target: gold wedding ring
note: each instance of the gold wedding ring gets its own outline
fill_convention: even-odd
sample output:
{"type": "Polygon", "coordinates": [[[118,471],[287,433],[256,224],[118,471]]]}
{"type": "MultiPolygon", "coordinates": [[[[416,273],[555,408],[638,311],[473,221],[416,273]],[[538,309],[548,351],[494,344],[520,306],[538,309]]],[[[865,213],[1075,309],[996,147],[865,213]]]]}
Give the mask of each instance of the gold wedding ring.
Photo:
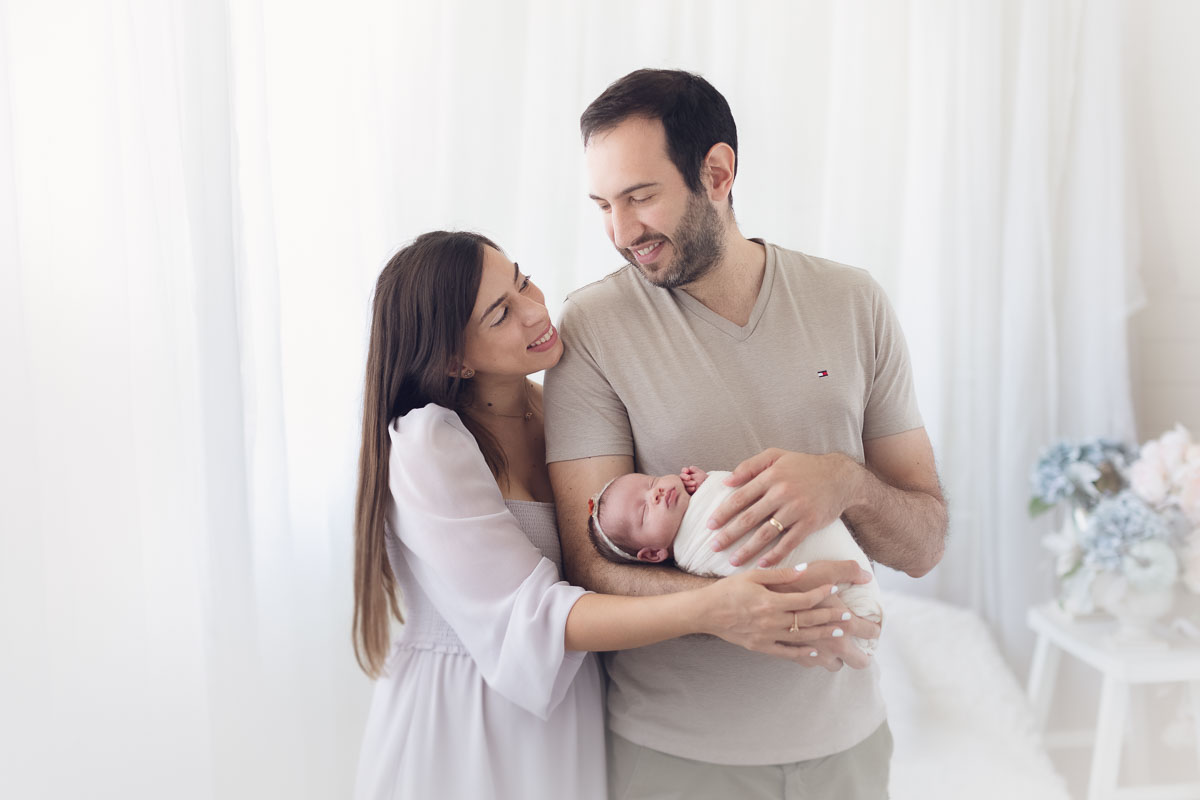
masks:
{"type": "Polygon", "coordinates": [[[779,522],[773,515],[768,521],[768,523],[775,527],[781,535],[784,531],[784,525],[779,522]]]}
{"type": "Polygon", "coordinates": [[[791,627],[789,628],[789,632],[798,632],[800,629],[798,625],[798,612],[793,612],[793,622],[791,627]]]}

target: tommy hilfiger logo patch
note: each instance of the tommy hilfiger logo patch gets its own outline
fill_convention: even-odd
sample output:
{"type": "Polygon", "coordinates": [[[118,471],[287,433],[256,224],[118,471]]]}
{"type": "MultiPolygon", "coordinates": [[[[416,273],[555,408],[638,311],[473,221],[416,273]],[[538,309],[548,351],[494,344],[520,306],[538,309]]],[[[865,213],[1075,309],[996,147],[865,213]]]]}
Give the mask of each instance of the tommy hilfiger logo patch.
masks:
{"type": "Polygon", "coordinates": [[[829,374],[827,370],[822,370],[817,372],[817,377],[821,378],[828,377],[829,374]]]}

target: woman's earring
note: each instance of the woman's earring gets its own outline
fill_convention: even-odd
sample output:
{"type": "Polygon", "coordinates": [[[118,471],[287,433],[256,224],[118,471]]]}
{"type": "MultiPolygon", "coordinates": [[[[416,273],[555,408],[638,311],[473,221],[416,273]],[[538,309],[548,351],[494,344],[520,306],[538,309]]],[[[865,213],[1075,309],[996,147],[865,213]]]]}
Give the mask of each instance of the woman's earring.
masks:
{"type": "Polygon", "coordinates": [[[466,368],[461,371],[460,375],[464,379],[469,379],[473,377],[476,371],[470,368],[466,368]]]}

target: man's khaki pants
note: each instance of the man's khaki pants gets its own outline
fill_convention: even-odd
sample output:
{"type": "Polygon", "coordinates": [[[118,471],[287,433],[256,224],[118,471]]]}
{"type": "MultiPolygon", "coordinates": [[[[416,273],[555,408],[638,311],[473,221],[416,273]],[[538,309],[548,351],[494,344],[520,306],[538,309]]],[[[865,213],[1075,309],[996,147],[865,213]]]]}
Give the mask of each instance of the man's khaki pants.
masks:
{"type": "Polygon", "coordinates": [[[846,751],[822,758],[786,764],[745,766],[712,764],[673,756],[636,744],[608,731],[608,774],[610,800],[725,800],[732,798],[743,800],[881,800],[887,797],[888,774],[893,742],[886,720],[878,729],[862,742],[846,751]]]}

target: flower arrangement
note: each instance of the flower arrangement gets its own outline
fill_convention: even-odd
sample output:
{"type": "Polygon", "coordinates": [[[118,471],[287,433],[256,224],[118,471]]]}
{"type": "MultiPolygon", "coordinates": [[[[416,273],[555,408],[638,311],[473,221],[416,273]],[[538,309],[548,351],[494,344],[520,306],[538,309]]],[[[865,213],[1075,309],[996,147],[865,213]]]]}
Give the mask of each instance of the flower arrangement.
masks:
{"type": "Polygon", "coordinates": [[[1168,592],[1176,580],[1183,557],[1185,582],[1193,591],[1200,592],[1200,445],[1181,426],[1137,450],[1116,440],[1101,438],[1079,442],[1060,441],[1043,450],[1031,475],[1032,495],[1028,509],[1033,517],[1065,501],[1071,505],[1071,519],[1060,531],[1045,537],[1042,544],[1056,555],[1056,572],[1061,582],[1060,605],[1070,614],[1092,613],[1098,604],[1111,610],[1132,592],[1147,594],[1168,592]]]}
{"type": "Polygon", "coordinates": [[[1177,532],[1183,565],[1183,582],[1192,592],[1200,594],[1200,442],[1196,442],[1185,427],[1177,424],[1175,428],[1142,445],[1140,456],[1130,467],[1129,478],[1133,492],[1167,519],[1177,532]]]}

